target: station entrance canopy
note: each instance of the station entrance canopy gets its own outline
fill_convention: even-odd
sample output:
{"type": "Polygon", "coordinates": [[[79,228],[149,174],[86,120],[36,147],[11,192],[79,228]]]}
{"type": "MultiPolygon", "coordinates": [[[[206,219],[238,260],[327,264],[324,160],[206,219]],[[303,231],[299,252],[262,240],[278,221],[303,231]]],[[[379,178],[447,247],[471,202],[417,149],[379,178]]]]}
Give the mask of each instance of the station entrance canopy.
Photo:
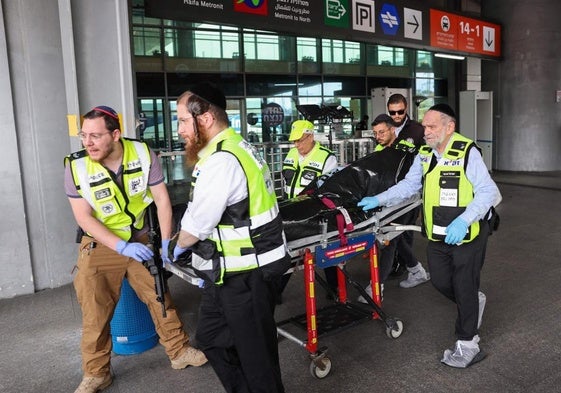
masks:
{"type": "Polygon", "coordinates": [[[145,0],[145,16],[175,20],[215,23],[301,35],[347,40],[459,54],[484,58],[497,59],[501,58],[501,25],[484,21],[459,14],[431,8],[423,3],[415,1],[395,1],[389,2],[369,0],[145,0]]]}

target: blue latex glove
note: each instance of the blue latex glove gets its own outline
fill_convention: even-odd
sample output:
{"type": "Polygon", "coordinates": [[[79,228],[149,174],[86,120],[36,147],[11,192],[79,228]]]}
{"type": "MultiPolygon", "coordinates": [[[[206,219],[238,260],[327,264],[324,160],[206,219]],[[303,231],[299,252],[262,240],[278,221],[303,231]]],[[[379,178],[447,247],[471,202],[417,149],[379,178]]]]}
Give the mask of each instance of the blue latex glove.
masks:
{"type": "Polygon", "coordinates": [[[120,240],[117,244],[116,251],[120,254],[134,259],[139,262],[148,260],[154,256],[153,252],[150,248],[145,245],[141,243],[135,242],[130,243],[123,240],[120,240]]]}
{"type": "Polygon", "coordinates": [[[189,246],[184,248],[177,245],[176,245],[173,252],[173,261],[176,261],[180,255],[189,250],[189,246]]]}
{"type": "Polygon", "coordinates": [[[161,242],[161,257],[163,262],[167,263],[171,263],[171,261],[169,257],[169,247],[170,239],[163,239],[161,242]]]}
{"type": "Polygon", "coordinates": [[[459,217],[455,218],[447,227],[445,231],[446,234],[445,243],[450,244],[456,244],[460,243],[465,237],[467,233],[468,225],[466,221],[459,217]]]}
{"type": "Polygon", "coordinates": [[[373,196],[371,197],[366,197],[362,198],[362,200],[358,202],[357,206],[360,207],[362,206],[364,208],[361,210],[365,211],[373,209],[380,206],[380,203],[377,197],[373,196]]]}

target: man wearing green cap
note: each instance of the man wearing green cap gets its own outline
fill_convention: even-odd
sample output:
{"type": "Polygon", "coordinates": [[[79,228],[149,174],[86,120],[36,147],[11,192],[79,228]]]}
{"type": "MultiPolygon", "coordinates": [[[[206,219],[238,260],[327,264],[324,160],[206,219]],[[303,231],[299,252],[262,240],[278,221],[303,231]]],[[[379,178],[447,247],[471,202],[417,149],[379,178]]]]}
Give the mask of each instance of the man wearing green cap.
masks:
{"type": "MultiPolygon", "coordinates": [[[[318,177],[328,173],[337,168],[337,160],[334,154],[328,149],[320,145],[320,143],[314,140],[314,124],[307,120],[295,120],[292,125],[289,140],[294,143],[295,147],[288,152],[283,164],[283,168],[284,194],[287,199],[293,198],[299,194],[318,177]]],[[[326,278],[331,289],[335,292],[337,291],[337,274],[336,267],[329,267],[324,270],[326,278]]],[[[288,281],[289,275],[287,274],[281,279],[280,289],[281,293],[288,281]]]]}
{"type": "Polygon", "coordinates": [[[292,125],[289,141],[293,142],[295,146],[288,153],[283,164],[283,171],[284,189],[285,197],[289,199],[296,196],[317,177],[330,172],[337,167],[337,161],[335,155],[328,149],[322,146],[313,139],[314,127],[313,123],[307,120],[295,120],[292,125]]]}

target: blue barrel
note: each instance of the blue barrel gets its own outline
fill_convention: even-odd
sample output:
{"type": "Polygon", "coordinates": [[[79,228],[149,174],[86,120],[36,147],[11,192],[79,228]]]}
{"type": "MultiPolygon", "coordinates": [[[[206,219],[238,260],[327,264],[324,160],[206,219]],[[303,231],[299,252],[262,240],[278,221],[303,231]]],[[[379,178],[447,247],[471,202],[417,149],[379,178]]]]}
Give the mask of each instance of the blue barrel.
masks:
{"type": "Polygon", "coordinates": [[[113,348],[113,352],[122,355],[129,355],[141,353],[154,347],[158,341],[156,330],[147,306],[140,300],[130,285],[126,277],[122,282],[120,298],[118,302],[112,319],[110,323],[113,348]]]}

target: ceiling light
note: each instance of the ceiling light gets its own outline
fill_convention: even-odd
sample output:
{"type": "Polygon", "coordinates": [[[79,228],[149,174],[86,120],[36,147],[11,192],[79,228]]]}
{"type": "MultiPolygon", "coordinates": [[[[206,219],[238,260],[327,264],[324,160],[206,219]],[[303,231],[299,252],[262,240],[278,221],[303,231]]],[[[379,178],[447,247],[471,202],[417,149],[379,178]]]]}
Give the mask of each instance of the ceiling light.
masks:
{"type": "Polygon", "coordinates": [[[450,59],[459,60],[464,60],[465,58],[465,56],[455,55],[443,53],[435,53],[434,56],[437,57],[450,59]]]}

